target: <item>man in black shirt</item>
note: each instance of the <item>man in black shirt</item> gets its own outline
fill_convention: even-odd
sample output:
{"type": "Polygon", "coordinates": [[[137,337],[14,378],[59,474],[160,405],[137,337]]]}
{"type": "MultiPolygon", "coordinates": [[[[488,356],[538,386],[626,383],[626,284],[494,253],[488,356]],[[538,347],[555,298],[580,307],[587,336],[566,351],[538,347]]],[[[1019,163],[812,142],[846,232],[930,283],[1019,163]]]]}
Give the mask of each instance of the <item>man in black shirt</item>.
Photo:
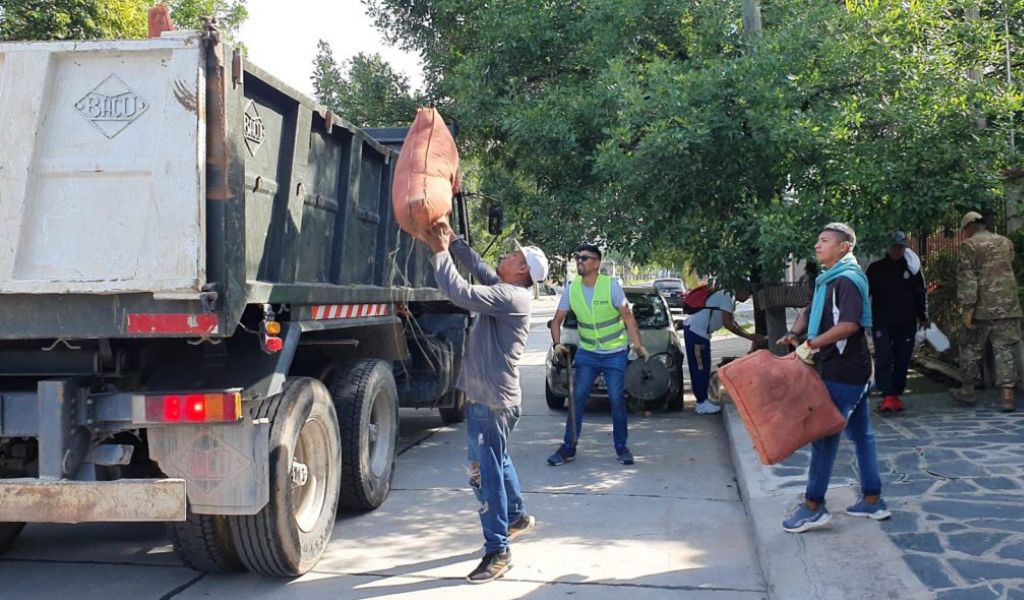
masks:
{"type": "MultiPolygon", "coordinates": [[[[814,251],[823,271],[817,278],[812,305],[797,318],[792,330],[776,343],[798,346],[796,354],[806,362],[819,361],[822,378],[836,407],[847,420],[845,431],[855,446],[861,483],[862,499],[845,510],[849,515],[881,520],[892,516],[881,496],[881,483],[867,400],[871,368],[865,329],[871,326],[871,309],[867,302],[867,281],[852,252],[856,239],[854,231],[845,223],[830,223],[820,232],[814,251]],[[798,337],[806,331],[808,340],[800,344],[798,337]]],[[[827,525],[832,517],[825,507],[825,497],[838,449],[840,433],[813,442],[805,500],[783,523],[784,531],[798,533],[827,525]]]]}
{"type": "Polygon", "coordinates": [[[886,257],[872,263],[866,270],[872,304],[876,387],[884,396],[879,408],[880,413],[896,413],[904,410],[904,406],[899,396],[905,391],[907,373],[913,350],[917,326],[927,327],[926,292],[920,268],[912,269],[905,257],[907,236],[901,231],[897,231],[892,238],[886,257]]]}

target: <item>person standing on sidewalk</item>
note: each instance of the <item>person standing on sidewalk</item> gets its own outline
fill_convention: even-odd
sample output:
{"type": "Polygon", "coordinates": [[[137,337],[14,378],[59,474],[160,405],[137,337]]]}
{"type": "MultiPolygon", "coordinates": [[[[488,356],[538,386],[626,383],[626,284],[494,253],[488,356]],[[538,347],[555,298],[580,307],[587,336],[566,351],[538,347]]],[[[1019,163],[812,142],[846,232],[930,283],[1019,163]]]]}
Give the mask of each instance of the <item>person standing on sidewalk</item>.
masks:
{"type": "Polygon", "coordinates": [[[1020,319],[1022,314],[1013,267],[1014,247],[1009,239],[987,230],[981,214],[971,211],[964,215],[960,225],[968,239],[961,245],[957,273],[957,298],[962,307],[964,330],[960,348],[960,368],[963,375],[962,387],[951,389],[952,398],[964,404],[972,405],[976,403],[974,388],[979,376],[979,364],[987,341],[991,341],[994,356],[996,384],[1002,388],[1001,411],[1015,412],[1014,387],[1017,381],[1014,348],[1020,339],[1020,319]]]}
{"type": "Polygon", "coordinates": [[[711,373],[711,338],[713,333],[723,327],[738,336],[759,344],[765,340],[764,336],[746,331],[735,322],[734,317],[737,302],[746,302],[751,296],[749,289],[742,288],[735,293],[735,299],[722,290],[713,291],[706,299],[704,308],[689,316],[684,325],[684,344],[692,391],[697,401],[695,410],[697,414],[715,414],[721,412],[721,406],[708,400],[708,392],[711,373]]]}
{"type": "MultiPolygon", "coordinates": [[[[789,344],[797,347],[796,353],[804,362],[813,363],[816,355],[822,378],[833,402],[847,421],[845,432],[855,445],[862,495],[859,501],[845,510],[849,515],[881,520],[892,516],[881,496],[881,482],[867,398],[871,373],[871,362],[865,330],[872,326],[871,308],[868,302],[868,282],[852,252],[856,242],[855,231],[845,223],[829,223],[819,234],[814,250],[822,271],[817,277],[811,305],[801,313],[788,334],[776,342],[780,345],[789,344]],[[800,345],[798,338],[805,330],[808,339],[800,345]]],[[[838,449],[840,433],[813,442],[805,499],[782,524],[785,532],[798,533],[826,526],[832,517],[825,505],[825,497],[838,449]]]]}
{"type": "Polygon", "coordinates": [[[925,284],[921,271],[911,269],[905,257],[907,239],[904,232],[898,230],[893,236],[885,257],[873,263],[866,269],[873,316],[873,332],[875,351],[875,377],[876,387],[884,397],[878,409],[880,413],[897,413],[905,410],[900,395],[905,391],[907,374],[913,352],[917,327],[927,328],[928,324],[925,284]]]}
{"type": "Polygon", "coordinates": [[[634,465],[634,458],[627,445],[628,429],[624,384],[629,351],[628,344],[630,339],[637,357],[647,361],[648,353],[642,343],[637,323],[621,286],[615,278],[600,274],[601,253],[597,246],[585,244],[578,247],[574,256],[579,277],[575,278],[561,297],[551,325],[551,334],[556,356],[569,361],[569,351],[561,342],[561,326],[570,308],[576,316],[580,345],[573,360],[574,397],[569,399],[575,405],[575,431],[572,418],[567,418],[563,443],[547,460],[550,466],[559,466],[573,460],[576,454],[576,443],[581,432],[585,405],[598,374],[604,376],[612,411],[614,448],[619,462],[625,465],[634,465]]]}
{"type": "Polygon", "coordinates": [[[534,528],[536,519],[526,512],[516,469],[508,453],[508,440],[520,417],[522,397],[518,364],[526,346],[529,330],[533,283],[544,281],[548,272],[548,261],[541,249],[531,246],[521,247],[505,256],[494,270],[487,266],[462,237],[455,237],[446,224],[439,224],[428,230],[423,239],[433,253],[432,262],[438,287],[455,305],[478,314],[468,336],[461,370],[456,386],[465,393],[470,484],[481,505],[479,515],[485,540],[485,554],[480,563],[466,578],[471,583],[485,583],[501,577],[511,566],[510,541],[534,528]],[[456,261],[468,270],[481,284],[470,285],[455,268],[456,261]]]}

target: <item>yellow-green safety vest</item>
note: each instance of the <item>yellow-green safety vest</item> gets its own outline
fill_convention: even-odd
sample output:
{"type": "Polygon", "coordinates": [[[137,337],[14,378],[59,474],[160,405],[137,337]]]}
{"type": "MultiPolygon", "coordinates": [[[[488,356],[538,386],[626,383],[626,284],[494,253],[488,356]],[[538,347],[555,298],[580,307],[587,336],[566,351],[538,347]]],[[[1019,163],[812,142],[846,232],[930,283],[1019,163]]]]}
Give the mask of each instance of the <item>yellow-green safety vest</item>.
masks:
{"type": "Polygon", "coordinates": [[[575,279],[571,284],[569,290],[570,306],[577,318],[581,348],[592,352],[597,350],[608,351],[624,348],[628,345],[627,332],[618,309],[613,306],[611,298],[612,278],[606,275],[599,275],[594,288],[592,304],[588,307],[583,291],[582,278],[575,279]]]}

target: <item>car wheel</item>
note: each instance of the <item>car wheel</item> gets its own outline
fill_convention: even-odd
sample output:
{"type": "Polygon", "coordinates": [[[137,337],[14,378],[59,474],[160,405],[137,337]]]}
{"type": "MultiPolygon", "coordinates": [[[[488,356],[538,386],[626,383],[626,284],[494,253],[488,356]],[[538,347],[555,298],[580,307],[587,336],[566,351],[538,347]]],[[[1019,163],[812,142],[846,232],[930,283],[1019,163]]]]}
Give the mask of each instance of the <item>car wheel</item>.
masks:
{"type": "Polygon", "coordinates": [[[557,395],[552,391],[547,380],[545,380],[545,396],[548,407],[555,410],[561,410],[565,408],[566,397],[557,395]]]}

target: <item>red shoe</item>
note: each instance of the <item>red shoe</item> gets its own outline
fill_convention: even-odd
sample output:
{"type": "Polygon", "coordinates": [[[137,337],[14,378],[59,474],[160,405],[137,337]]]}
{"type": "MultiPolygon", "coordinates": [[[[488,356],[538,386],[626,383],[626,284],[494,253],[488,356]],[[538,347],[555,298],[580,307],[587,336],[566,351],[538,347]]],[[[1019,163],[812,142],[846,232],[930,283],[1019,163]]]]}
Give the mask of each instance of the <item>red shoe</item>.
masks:
{"type": "Polygon", "coordinates": [[[878,409],[878,413],[889,413],[893,414],[902,412],[905,408],[900,398],[895,395],[888,395],[884,397],[878,409]]]}

